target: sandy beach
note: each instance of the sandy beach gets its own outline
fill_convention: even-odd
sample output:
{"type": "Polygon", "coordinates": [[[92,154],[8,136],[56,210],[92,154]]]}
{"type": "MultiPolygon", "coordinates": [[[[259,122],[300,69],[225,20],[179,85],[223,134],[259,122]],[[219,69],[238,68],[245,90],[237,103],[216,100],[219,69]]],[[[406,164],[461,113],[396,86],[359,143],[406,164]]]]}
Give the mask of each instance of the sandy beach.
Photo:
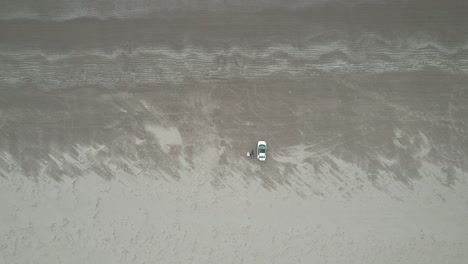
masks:
{"type": "Polygon", "coordinates": [[[0,263],[331,263],[468,264],[468,21],[466,1],[287,1],[150,1],[66,1],[44,2],[7,0],[0,9],[0,263]],[[245,156],[262,139],[269,144],[265,163],[245,156]]]}

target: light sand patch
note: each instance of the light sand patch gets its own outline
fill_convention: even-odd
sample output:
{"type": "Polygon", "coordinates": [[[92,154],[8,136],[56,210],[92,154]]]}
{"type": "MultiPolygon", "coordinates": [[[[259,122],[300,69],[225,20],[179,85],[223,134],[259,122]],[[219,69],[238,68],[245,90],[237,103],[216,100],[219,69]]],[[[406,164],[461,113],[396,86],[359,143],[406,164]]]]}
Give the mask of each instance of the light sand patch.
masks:
{"type": "Polygon", "coordinates": [[[158,141],[159,144],[166,153],[169,149],[171,145],[181,145],[182,143],[182,139],[180,134],[177,128],[175,127],[164,127],[152,125],[146,125],[145,127],[147,131],[151,133],[158,141]]]}

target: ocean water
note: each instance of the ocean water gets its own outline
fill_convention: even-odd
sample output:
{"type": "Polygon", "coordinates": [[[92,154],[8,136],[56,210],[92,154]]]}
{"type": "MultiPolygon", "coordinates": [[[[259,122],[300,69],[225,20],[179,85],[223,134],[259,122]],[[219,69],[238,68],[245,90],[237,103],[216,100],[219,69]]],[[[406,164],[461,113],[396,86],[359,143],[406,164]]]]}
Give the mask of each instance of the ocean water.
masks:
{"type": "Polygon", "coordinates": [[[352,73],[374,73],[411,71],[429,68],[452,73],[463,73],[467,72],[468,58],[468,19],[463,12],[468,6],[465,1],[326,1],[309,2],[294,1],[286,5],[280,1],[267,1],[255,2],[187,1],[176,4],[172,1],[137,1],[128,6],[122,1],[84,2],[68,1],[36,4],[27,2],[10,1],[4,4],[0,16],[0,64],[1,74],[0,85],[21,86],[31,82],[40,89],[47,90],[86,84],[112,87],[123,81],[134,86],[156,83],[180,83],[187,79],[224,78],[240,77],[244,78],[263,77],[280,74],[306,76],[319,72],[352,73]]]}

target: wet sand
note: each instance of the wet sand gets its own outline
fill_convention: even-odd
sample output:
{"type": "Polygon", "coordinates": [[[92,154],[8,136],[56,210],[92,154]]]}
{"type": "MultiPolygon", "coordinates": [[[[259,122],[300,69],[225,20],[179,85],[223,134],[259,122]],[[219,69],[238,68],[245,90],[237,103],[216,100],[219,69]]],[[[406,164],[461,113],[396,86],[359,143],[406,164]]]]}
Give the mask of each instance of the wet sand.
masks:
{"type": "Polygon", "coordinates": [[[352,263],[464,263],[468,260],[468,194],[468,85],[468,19],[462,11],[468,8],[464,1],[359,2],[293,1],[288,6],[276,1],[237,3],[207,1],[199,5],[189,1],[175,5],[169,1],[137,2],[132,6],[59,2],[54,9],[9,1],[0,13],[0,249],[0,262],[9,263],[352,263]],[[261,139],[269,144],[267,161],[263,163],[244,156],[261,139]]]}

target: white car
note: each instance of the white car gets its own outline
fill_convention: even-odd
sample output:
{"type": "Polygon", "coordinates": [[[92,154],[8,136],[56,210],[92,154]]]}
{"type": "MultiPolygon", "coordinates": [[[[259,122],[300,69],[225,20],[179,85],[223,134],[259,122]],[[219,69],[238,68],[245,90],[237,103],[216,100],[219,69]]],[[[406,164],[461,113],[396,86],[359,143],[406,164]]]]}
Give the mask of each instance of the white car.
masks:
{"type": "Polygon", "coordinates": [[[265,161],[266,159],[266,154],[267,146],[265,141],[258,141],[257,148],[257,159],[261,161],[265,161]]]}

